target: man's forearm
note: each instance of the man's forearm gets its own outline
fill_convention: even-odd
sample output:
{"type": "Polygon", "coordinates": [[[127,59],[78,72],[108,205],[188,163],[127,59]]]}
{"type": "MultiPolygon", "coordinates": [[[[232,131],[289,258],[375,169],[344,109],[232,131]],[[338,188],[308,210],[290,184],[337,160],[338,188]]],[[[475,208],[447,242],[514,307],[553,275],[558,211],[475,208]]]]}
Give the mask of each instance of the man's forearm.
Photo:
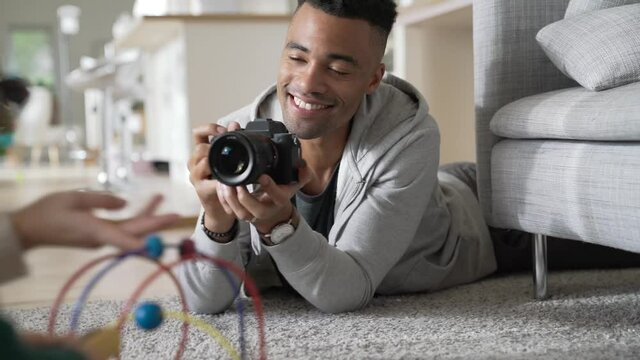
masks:
{"type": "Polygon", "coordinates": [[[305,221],[301,220],[295,234],[280,245],[267,248],[282,274],[287,280],[305,299],[324,312],[335,313],[356,310],[365,306],[371,299],[375,290],[371,281],[357,262],[348,254],[328,244],[326,239],[321,235],[313,231],[305,221]]]}
{"type": "MultiPolygon", "coordinates": [[[[227,269],[219,267],[206,261],[184,263],[179,269],[179,278],[184,290],[190,310],[200,313],[216,313],[226,310],[232,303],[242,285],[239,277],[234,275],[227,269]]],[[[241,229],[235,239],[227,243],[218,243],[208,238],[200,226],[199,222],[192,236],[198,252],[211,257],[222,259],[232,262],[239,267],[244,267],[238,239],[243,236],[248,236],[246,229],[241,229]]]]}

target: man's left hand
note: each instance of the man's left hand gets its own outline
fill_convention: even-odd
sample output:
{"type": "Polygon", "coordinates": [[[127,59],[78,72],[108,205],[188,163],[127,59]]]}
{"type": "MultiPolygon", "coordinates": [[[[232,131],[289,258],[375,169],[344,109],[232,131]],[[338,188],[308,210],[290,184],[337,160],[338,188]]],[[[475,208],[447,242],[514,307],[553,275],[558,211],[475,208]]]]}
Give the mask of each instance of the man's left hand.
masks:
{"type": "Polygon", "coordinates": [[[284,185],[279,185],[274,182],[272,178],[267,175],[262,175],[259,179],[259,187],[257,191],[249,192],[245,186],[238,186],[234,187],[221,184],[222,196],[221,204],[229,215],[234,215],[239,219],[250,221],[261,234],[268,234],[276,225],[287,222],[292,216],[293,212],[293,206],[291,199],[299,189],[303,187],[311,180],[312,176],[311,172],[308,167],[303,165],[299,170],[299,179],[296,183],[284,185]]]}

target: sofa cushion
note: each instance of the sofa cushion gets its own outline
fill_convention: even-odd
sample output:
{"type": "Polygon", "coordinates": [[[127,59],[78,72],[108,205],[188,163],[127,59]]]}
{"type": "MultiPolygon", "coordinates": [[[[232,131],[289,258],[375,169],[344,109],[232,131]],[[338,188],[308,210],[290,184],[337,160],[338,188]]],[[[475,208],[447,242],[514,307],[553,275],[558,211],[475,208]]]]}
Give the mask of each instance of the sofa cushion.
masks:
{"type": "Polygon", "coordinates": [[[509,138],[537,138],[609,141],[640,141],[640,82],[599,92],[593,92],[581,87],[569,88],[540,94],[523,98],[506,105],[495,114],[490,124],[491,131],[496,135],[509,138]]]}
{"type": "Polygon", "coordinates": [[[602,90],[626,84],[640,80],[640,4],[633,4],[601,10],[588,12],[547,25],[538,32],[536,39],[551,61],[565,74],[590,90],[602,90]]]}
{"type": "Polygon", "coordinates": [[[567,18],[581,14],[586,12],[620,6],[637,3],[640,3],[640,0],[571,0],[568,5],[567,9],[565,13],[565,18],[567,18]]]}

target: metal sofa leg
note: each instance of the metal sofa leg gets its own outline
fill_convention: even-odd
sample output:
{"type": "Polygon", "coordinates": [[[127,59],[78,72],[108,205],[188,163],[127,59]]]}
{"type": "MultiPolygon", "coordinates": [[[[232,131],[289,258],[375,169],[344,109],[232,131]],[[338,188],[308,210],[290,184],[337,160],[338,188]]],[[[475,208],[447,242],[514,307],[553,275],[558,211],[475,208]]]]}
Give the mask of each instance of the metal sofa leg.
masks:
{"type": "Polygon", "coordinates": [[[542,300],[548,297],[547,290],[547,236],[540,234],[534,234],[533,240],[534,244],[533,249],[534,277],[534,291],[535,299],[542,300]]]}

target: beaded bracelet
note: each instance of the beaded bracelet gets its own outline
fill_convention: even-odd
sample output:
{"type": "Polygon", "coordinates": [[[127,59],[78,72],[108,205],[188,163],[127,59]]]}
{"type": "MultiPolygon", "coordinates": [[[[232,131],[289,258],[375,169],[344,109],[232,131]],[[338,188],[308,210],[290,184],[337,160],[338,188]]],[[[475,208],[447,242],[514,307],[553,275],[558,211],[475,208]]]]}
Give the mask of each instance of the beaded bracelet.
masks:
{"type": "Polygon", "coordinates": [[[205,225],[204,213],[201,219],[201,225],[202,229],[207,236],[212,240],[222,240],[233,239],[236,235],[238,228],[238,220],[236,219],[232,227],[229,231],[222,233],[210,231],[205,225]]]}

